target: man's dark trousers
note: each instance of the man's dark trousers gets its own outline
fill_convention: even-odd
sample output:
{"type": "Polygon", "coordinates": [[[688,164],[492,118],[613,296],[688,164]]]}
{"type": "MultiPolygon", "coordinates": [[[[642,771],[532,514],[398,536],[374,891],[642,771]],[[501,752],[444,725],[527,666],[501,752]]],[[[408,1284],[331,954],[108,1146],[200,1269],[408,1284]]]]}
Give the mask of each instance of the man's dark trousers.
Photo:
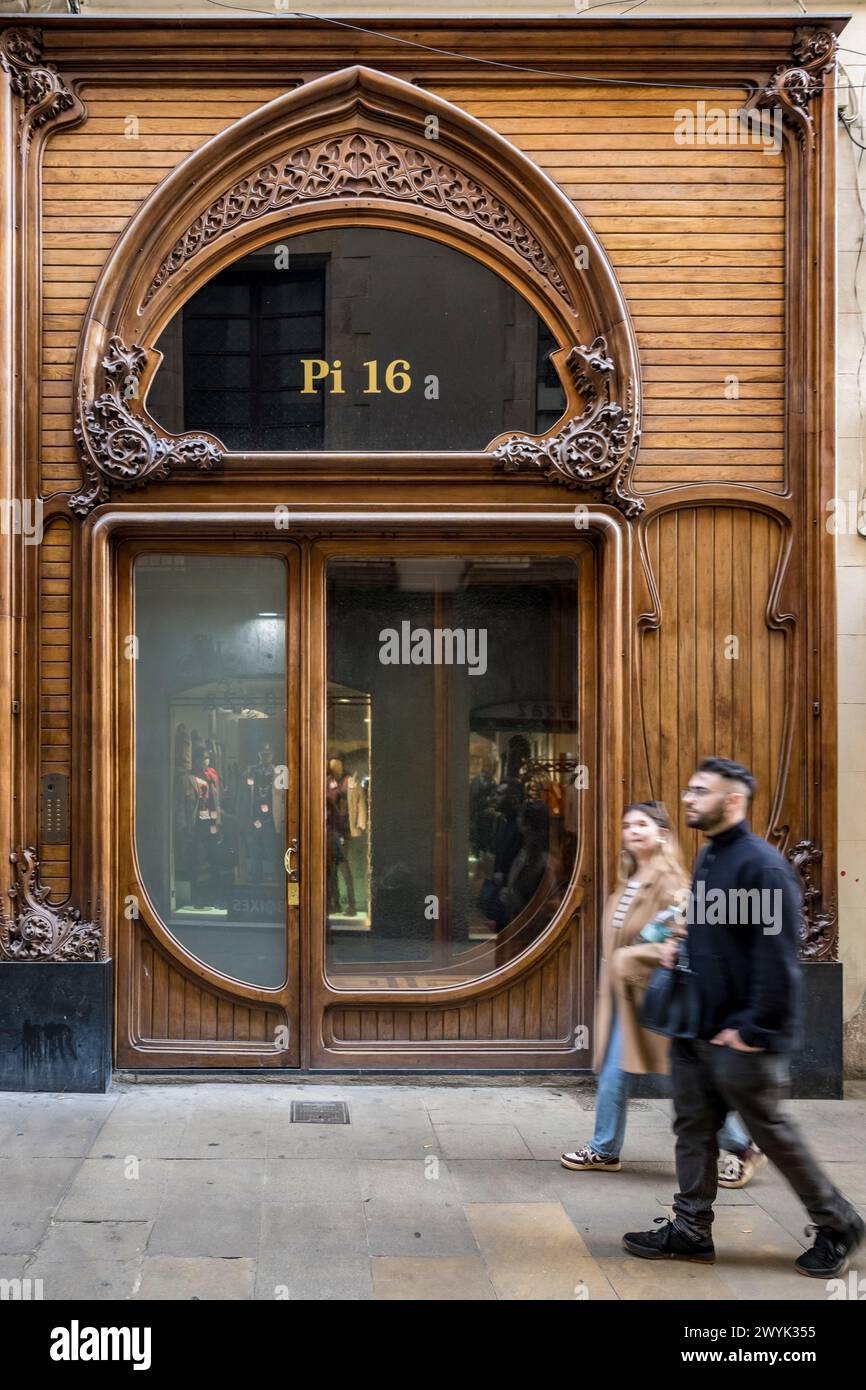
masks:
{"type": "Polygon", "coordinates": [[[671,1075],[675,1115],[676,1163],[679,1189],[673,1203],[675,1225],[687,1235],[704,1241],[710,1237],[717,1186],[718,1145],[715,1137],[729,1111],[737,1111],[753,1141],[784,1176],[817,1225],[848,1234],[857,1212],[826,1176],[809,1151],[796,1127],[780,1112],[779,1105],[788,1087],[788,1056],[765,1051],[745,1052],[699,1039],[674,1039],[671,1048],[671,1075]]]}

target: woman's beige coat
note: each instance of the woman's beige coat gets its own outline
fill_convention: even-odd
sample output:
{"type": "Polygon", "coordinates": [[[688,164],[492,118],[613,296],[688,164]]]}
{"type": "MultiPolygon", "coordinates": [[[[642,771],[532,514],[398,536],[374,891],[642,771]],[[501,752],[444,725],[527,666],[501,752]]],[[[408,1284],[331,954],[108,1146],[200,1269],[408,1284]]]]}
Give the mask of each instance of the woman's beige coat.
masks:
{"type": "MultiPolygon", "coordinates": [[[[619,889],[607,899],[603,916],[602,955],[593,1055],[593,1068],[597,1073],[602,1067],[610,1033],[614,999],[618,1011],[622,1035],[621,1069],[630,1073],[667,1073],[669,1069],[669,1039],[643,1029],[638,1024],[638,1013],[648,979],[661,960],[662,944],[637,940],[642,927],[661,910],[679,901],[678,894],[689,885],[688,877],[663,864],[638,888],[620,928],[613,928],[612,919],[621,897],[619,889]]],[[[674,922],[676,935],[685,935],[685,927],[674,922]]]]}

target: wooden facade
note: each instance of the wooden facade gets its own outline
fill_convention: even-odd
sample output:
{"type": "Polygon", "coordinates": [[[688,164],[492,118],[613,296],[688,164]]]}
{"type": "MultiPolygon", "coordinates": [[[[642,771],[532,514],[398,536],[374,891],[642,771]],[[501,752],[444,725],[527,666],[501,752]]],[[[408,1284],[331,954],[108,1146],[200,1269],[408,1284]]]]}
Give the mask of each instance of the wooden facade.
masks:
{"type": "Polygon", "coordinates": [[[0,737],[2,854],[35,848],[32,884],[49,890],[41,944],[20,929],[21,896],[10,905],[0,950],[20,957],[110,955],[116,963],[116,1063],[134,1067],[588,1068],[590,1051],[575,1034],[593,1016],[599,906],[609,887],[623,802],[654,797],[673,808],[698,756],[714,753],[748,763],[760,780],[753,825],[799,865],[809,890],[802,945],[809,960],[835,959],[836,682],[833,542],[823,523],[834,488],[834,53],[841,20],[804,28],[792,21],[371,22],[360,32],[305,20],[165,23],[67,19],[0,29],[2,125],[0,431],[4,499],[43,499],[43,543],[3,536],[0,737]],[[449,553],[471,545],[586,550],[592,600],[585,716],[591,784],[572,883],[554,920],[526,950],[473,981],[425,988],[336,988],[324,968],[324,796],[312,771],[324,762],[323,556],[351,545],[449,553]],[[545,437],[498,436],[483,452],[232,455],[215,435],[170,436],[120,389],[131,376],[142,399],[159,362],[155,341],[184,300],[237,258],[277,238],[345,224],[409,231],[465,252],[515,286],[551,328],[568,411],[545,437]],[[139,547],[268,552],[275,504],[288,505],[299,576],[297,702],[291,757],[303,867],[299,905],[289,909],[290,974],[282,990],[237,983],[189,956],[159,919],[138,876],[128,786],[133,766],[130,669],[119,650],[131,627],[129,557],[139,547]],[[747,106],[779,124],[781,153],[746,140],[675,141],[678,112],[747,106]],[[68,832],[45,835],[44,778],[69,778],[68,832]],[[66,899],[98,933],[59,926],[66,899]],[[139,917],[123,915],[129,896],[144,900],[139,917]]]}

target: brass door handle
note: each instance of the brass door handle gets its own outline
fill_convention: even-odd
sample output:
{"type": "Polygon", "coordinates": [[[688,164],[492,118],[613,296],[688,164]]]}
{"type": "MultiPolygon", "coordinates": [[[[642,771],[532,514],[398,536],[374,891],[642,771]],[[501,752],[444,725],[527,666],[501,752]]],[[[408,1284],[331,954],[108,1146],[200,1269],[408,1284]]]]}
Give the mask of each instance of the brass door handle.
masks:
{"type": "Polygon", "coordinates": [[[284,865],[289,882],[299,882],[299,876],[298,870],[299,860],[299,850],[298,841],[295,837],[290,843],[285,853],[284,860],[284,865]],[[292,866],[292,856],[297,856],[296,867],[292,866]]]}

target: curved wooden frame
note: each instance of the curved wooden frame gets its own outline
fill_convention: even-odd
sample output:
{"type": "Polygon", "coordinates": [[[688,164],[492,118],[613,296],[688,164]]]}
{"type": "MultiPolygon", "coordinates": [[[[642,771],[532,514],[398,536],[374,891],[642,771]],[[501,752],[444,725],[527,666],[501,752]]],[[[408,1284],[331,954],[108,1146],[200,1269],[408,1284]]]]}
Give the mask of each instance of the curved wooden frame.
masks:
{"type": "MultiPolygon", "coordinates": [[[[346,453],[232,455],[214,434],[170,435],[120,387],[134,381],[133,398],[143,403],[162,355],[154,347],[161,330],[192,293],[227,265],[279,235],[287,236],[337,224],[384,226],[429,237],[475,257],[518,289],[548,323],[561,345],[553,358],[568,400],[563,418],[544,435],[500,434],[483,453],[488,470],[492,453],[507,472],[527,467],[570,487],[597,488],[628,514],[638,514],[644,505],[629,486],[640,434],[638,348],[625,301],[604,250],[582,216],[550,178],[503,137],[448,102],[398,78],[358,66],[318,78],[266,104],[206,143],[163,180],[133,217],[105,264],[85,318],[75,369],[76,427],[86,481],[69,505],[82,516],[107,497],[110,484],[134,488],[188,466],[234,474],[265,476],[300,467],[323,473],[346,453]]],[[[394,468],[394,454],[362,456],[394,468]]],[[[417,461],[442,457],[421,451],[407,456],[417,461]]]]}
{"type": "MultiPolygon", "coordinates": [[[[334,1011],[408,1008],[443,1012],[502,995],[521,978],[567,952],[571,1002],[582,1014],[592,1003],[595,932],[580,929],[585,900],[594,904],[620,811],[618,792],[623,776],[622,664],[615,656],[623,641],[623,600],[627,569],[628,527],[613,510],[589,510],[583,547],[596,552],[596,610],[603,603],[606,618],[584,658],[588,665],[582,676],[595,689],[591,708],[586,710],[588,754],[592,761],[599,816],[592,821],[591,841],[583,835],[567,892],[543,932],[518,955],[474,980],[426,989],[350,990],[330,982],[325,966],[323,933],[314,928],[324,919],[323,886],[314,875],[302,896],[307,954],[301,957],[301,1064],[340,1066],[342,1057],[358,1055],[358,1046],[335,1040],[330,1021],[334,1011]],[[603,758],[597,743],[597,707],[613,711],[603,758]]],[[[322,763],[326,739],[324,690],[313,679],[323,660],[324,574],[327,556],[346,550],[380,552],[379,534],[401,534],[406,552],[445,553],[455,544],[441,538],[443,529],[465,545],[498,552],[572,550],[575,536],[572,509],[562,504],[545,509],[470,508],[452,512],[402,508],[298,509],[295,534],[329,535],[312,548],[307,624],[300,630],[302,702],[310,711],[310,735],[301,742],[299,776],[302,782],[322,763]]],[[[113,697],[101,705],[96,740],[103,747],[128,738],[129,666],[120,671],[115,656],[128,603],[128,584],[118,597],[118,543],[136,539],[136,548],[191,548],[191,541],[274,542],[273,513],[249,506],[223,510],[215,506],[141,508],[131,505],[101,509],[84,527],[95,583],[94,602],[103,616],[94,647],[94,682],[113,697]]],[[[98,850],[94,867],[99,896],[114,903],[131,893],[143,899],[143,914],[158,943],[173,956],[181,975],[202,981],[219,996],[283,1011],[291,1004],[293,980],[277,991],[238,983],[194,957],[161,926],[140,882],[119,882],[120,865],[133,865],[118,784],[100,768],[94,775],[90,805],[90,841],[98,850]],[[110,844],[96,832],[107,823],[116,827],[110,844]]],[[[247,1055],[263,1066],[287,1066],[286,1057],[271,1044],[172,1043],[140,1038],[136,1030],[134,951],[135,922],[124,919],[110,944],[126,988],[118,991],[118,1062],[149,1061],[149,1065],[224,1064],[225,1055],[247,1055]]],[[[401,1050],[388,1043],[365,1043],[362,1053],[392,1066],[428,1064],[444,1051],[479,1062],[492,1052],[513,1066],[582,1065],[569,1030],[558,1039],[449,1039],[401,1050]]],[[[299,806],[299,828],[306,864],[324,863],[324,792],[314,778],[311,804],[299,806]]],[[[591,617],[582,604],[583,624],[591,617]]]]}

